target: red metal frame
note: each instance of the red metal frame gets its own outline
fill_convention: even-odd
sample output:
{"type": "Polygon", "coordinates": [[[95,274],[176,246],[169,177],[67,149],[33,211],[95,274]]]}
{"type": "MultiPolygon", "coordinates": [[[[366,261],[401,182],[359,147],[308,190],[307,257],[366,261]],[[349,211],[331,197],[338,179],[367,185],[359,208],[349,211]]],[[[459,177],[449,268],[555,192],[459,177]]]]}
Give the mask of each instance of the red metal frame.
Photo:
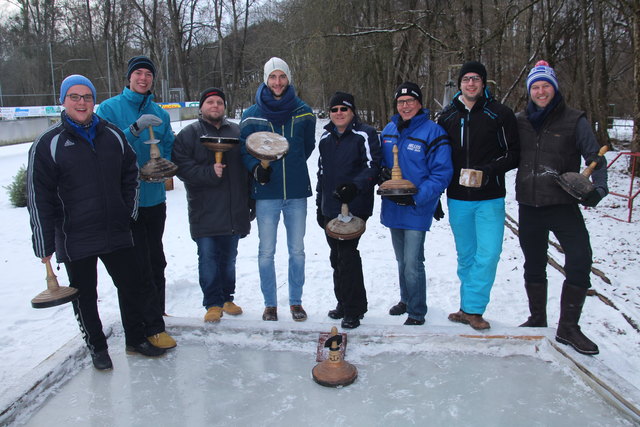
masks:
{"type": "Polygon", "coordinates": [[[633,191],[634,187],[634,181],[636,173],[636,167],[638,158],[640,158],[640,152],[621,152],[608,164],[607,168],[611,167],[611,165],[621,157],[624,156],[631,156],[632,166],[629,189],[628,194],[623,194],[612,192],[608,194],[621,197],[627,200],[628,212],[628,216],[626,221],[623,219],[617,218],[610,215],[604,215],[606,216],[615,219],[619,221],[631,223],[633,208],[633,202],[640,192],[640,189],[634,193],[633,191]]]}

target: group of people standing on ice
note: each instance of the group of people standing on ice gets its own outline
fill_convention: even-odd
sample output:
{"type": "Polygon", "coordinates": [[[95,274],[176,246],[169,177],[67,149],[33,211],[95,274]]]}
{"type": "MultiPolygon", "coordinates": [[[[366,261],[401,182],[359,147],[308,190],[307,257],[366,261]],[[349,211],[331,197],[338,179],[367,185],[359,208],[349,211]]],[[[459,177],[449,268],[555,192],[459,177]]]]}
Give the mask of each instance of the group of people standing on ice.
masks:
{"type": "MultiPolygon", "coordinates": [[[[278,321],[274,255],[278,225],[282,216],[287,235],[289,312],[295,322],[308,319],[302,304],[305,269],[304,241],[308,199],[312,194],[307,161],[315,147],[316,118],[311,108],[296,95],[291,69],[283,59],[273,57],[264,64],[264,82],[257,88],[256,103],[244,111],[239,126],[226,118],[227,96],[220,88],[210,87],[200,93],[199,118],[174,136],[168,114],[154,102],[152,91],[157,68],[147,56],[135,56],[128,61],[127,85],[121,94],[101,102],[95,114],[96,90],[89,78],[71,74],[61,84],[60,101],[64,108],[60,121],[42,134],[29,151],[28,200],[35,255],[46,263],[55,251],[58,262],[64,263],[71,285],[81,291],[72,306],[96,369],[113,368],[97,308],[97,259],[101,260],[116,285],[127,351],[153,357],[177,345],[165,329],[165,257],[162,242],[166,216],[165,183],[140,181],[138,170],[150,159],[148,140],[155,138],[162,157],[173,161],[186,188],[191,236],[197,246],[199,276],[206,322],[219,322],[223,314],[240,315],[243,309],[234,302],[238,241],[250,232],[250,222],[255,218],[259,234],[258,267],[264,302],[263,321],[278,321]],[[255,132],[272,132],[287,138],[288,153],[268,166],[247,152],[246,139],[255,132]],[[240,139],[237,147],[226,152],[222,161],[200,143],[200,136],[240,139]]],[[[587,230],[577,201],[556,184],[554,176],[580,170],[581,160],[599,162],[592,176],[595,188],[581,204],[594,207],[608,193],[606,162],[597,156],[599,147],[584,113],[565,105],[554,70],[543,60],[530,70],[526,84],[530,100],[525,111],[517,115],[493,98],[488,89],[485,65],[472,60],[462,65],[458,79],[459,91],[434,123],[424,105],[419,85],[405,81],[392,93],[397,112],[380,134],[360,120],[353,94],[337,91],[330,100],[329,121],[320,137],[316,193],[317,223],[322,229],[341,213],[341,204],[347,204],[351,213],[367,222],[373,212],[375,187],[392,178],[395,155],[404,178],[416,186],[417,193],[382,196],[381,223],[389,228],[398,269],[400,301],[389,309],[391,315],[407,314],[405,325],[424,325],[427,309],[424,243],[433,219],[442,219],[441,195],[446,190],[449,219],[456,246],[461,307],[447,318],[480,330],[491,327],[484,317],[502,248],[505,214],[505,173],[517,167],[516,196],[519,206],[520,242],[525,259],[524,275],[531,316],[520,326],[546,327],[547,280],[546,275],[548,233],[554,232],[567,256],[556,339],[585,354],[598,354],[598,346],[582,334],[578,323],[588,287],[592,255],[587,230]],[[469,172],[479,179],[472,187],[467,181],[469,172]]],[[[357,239],[341,240],[327,235],[337,306],[327,313],[345,328],[357,328],[368,309],[365,282],[357,239]]]]}

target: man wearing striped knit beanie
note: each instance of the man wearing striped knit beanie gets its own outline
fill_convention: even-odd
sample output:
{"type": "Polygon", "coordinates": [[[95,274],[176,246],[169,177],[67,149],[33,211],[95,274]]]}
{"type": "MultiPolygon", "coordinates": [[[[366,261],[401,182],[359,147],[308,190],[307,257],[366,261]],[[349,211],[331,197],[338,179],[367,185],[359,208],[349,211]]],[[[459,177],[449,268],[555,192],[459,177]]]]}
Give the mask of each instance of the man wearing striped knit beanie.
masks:
{"type": "Polygon", "coordinates": [[[556,335],[556,341],[569,345],[582,354],[594,355],[599,353],[598,346],[582,333],[579,322],[590,281],[592,254],[588,233],[578,203],[594,208],[608,192],[606,162],[602,157],[591,177],[595,188],[580,201],[563,190],[556,182],[557,176],[567,172],[579,172],[582,157],[588,164],[598,159],[599,146],[584,113],[566,105],[560,91],[555,71],[544,61],[540,61],[529,73],[526,84],[530,100],[525,111],[517,115],[520,138],[520,161],[516,179],[516,198],[519,204],[520,245],[524,255],[524,278],[531,316],[520,326],[527,327],[547,327],[546,305],[547,301],[547,241],[550,230],[554,233],[565,253],[565,266],[566,278],[562,286],[560,315],[556,335]]]}

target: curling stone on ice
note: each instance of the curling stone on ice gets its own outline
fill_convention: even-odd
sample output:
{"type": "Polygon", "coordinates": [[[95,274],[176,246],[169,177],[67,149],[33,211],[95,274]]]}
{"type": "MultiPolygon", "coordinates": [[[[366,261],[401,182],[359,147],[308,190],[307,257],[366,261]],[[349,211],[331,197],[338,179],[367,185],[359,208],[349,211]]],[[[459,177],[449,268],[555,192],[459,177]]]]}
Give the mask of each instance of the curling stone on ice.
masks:
{"type": "Polygon", "coordinates": [[[172,177],[176,174],[178,169],[177,165],[166,159],[161,157],[160,151],[157,145],[160,141],[155,138],[153,129],[150,125],[149,130],[151,138],[143,143],[150,145],[150,159],[140,170],[140,180],[147,182],[163,182],[167,179],[172,177]]]}
{"type": "Polygon", "coordinates": [[[393,150],[394,164],[391,172],[392,174],[392,178],[382,183],[377,190],[377,194],[384,196],[389,196],[412,195],[417,194],[418,190],[411,181],[403,179],[401,170],[399,166],[398,157],[398,150],[397,145],[393,145],[393,150]]]}
{"type": "Polygon", "coordinates": [[[341,206],[341,213],[327,224],[325,228],[326,234],[334,239],[343,240],[351,240],[360,237],[364,232],[366,228],[366,223],[360,218],[352,215],[349,211],[347,203],[343,203],[341,206]]]}
{"type": "Polygon", "coordinates": [[[351,384],[357,379],[357,368],[343,359],[339,349],[342,339],[342,335],[337,333],[337,328],[334,326],[331,331],[331,337],[325,341],[325,347],[329,347],[329,357],[325,360],[319,363],[313,368],[312,373],[314,381],[323,386],[330,387],[346,386],[351,384]]]}
{"type": "Polygon", "coordinates": [[[61,305],[74,300],[78,298],[79,294],[78,290],[72,287],[60,286],[54,273],[49,259],[45,263],[47,275],[46,277],[47,289],[39,294],[31,300],[32,308],[46,308],[61,305]]]}
{"type": "Polygon", "coordinates": [[[272,161],[278,160],[288,153],[289,148],[289,144],[285,137],[276,133],[263,131],[261,132],[256,132],[249,135],[246,140],[246,149],[249,154],[261,161],[262,166],[265,170],[269,167],[269,163],[272,161]]]}

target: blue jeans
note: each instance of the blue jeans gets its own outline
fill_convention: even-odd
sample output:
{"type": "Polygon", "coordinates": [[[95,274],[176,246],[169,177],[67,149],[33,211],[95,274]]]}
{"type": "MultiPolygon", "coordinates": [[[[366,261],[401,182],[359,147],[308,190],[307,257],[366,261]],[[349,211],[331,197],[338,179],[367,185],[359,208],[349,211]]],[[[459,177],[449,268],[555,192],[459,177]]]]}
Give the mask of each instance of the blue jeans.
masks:
{"type": "Polygon", "coordinates": [[[277,294],[274,258],[276,248],[278,224],[282,213],[287,236],[287,243],[289,258],[288,267],[289,305],[300,305],[305,277],[304,269],[305,265],[304,238],[306,227],[306,220],[307,202],[306,198],[299,199],[264,199],[256,200],[256,217],[258,226],[259,240],[258,262],[261,285],[265,306],[270,307],[277,307],[277,294]]]}
{"type": "Polygon", "coordinates": [[[237,248],[239,239],[239,235],[223,235],[225,236],[203,237],[194,239],[198,248],[198,258],[199,280],[203,295],[203,306],[207,309],[213,306],[222,307],[225,302],[233,301],[233,295],[235,291],[236,273],[236,266],[237,248]]]}
{"type": "Polygon", "coordinates": [[[400,287],[400,301],[407,305],[407,316],[420,321],[424,320],[427,310],[425,261],[424,253],[425,231],[398,229],[390,228],[391,232],[392,242],[398,266],[400,287]]]}
{"type": "Polygon", "coordinates": [[[460,282],[460,309],[469,314],[483,314],[490,299],[490,292],[494,283],[501,252],[504,232],[505,204],[504,198],[476,201],[467,201],[448,199],[449,219],[456,246],[458,267],[457,272],[460,282]]]}

